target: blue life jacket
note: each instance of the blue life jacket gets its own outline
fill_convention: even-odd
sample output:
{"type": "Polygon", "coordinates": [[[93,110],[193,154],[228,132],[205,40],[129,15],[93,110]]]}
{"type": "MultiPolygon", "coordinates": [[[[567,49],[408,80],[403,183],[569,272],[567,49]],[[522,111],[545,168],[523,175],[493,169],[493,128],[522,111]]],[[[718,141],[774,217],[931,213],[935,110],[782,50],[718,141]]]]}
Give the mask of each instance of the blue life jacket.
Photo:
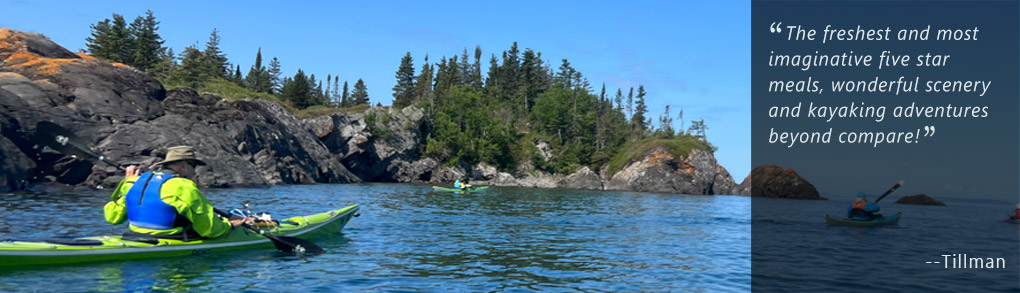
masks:
{"type": "Polygon", "coordinates": [[[454,184],[454,188],[457,189],[462,189],[460,180],[456,180],[454,184]]]}
{"type": "Polygon", "coordinates": [[[125,199],[129,223],[134,226],[142,228],[167,230],[175,227],[175,221],[178,215],[176,208],[162,201],[161,197],[160,190],[164,182],[174,177],[174,174],[155,174],[152,172],[146,172],[140,176],[129,190],[125,199]]]}

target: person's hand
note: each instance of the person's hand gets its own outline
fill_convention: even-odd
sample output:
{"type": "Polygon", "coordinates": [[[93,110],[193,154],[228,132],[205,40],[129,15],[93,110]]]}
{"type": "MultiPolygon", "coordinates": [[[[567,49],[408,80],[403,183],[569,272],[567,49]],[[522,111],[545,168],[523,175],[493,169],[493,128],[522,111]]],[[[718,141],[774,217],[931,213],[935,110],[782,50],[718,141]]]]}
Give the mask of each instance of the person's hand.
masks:
{"type": "Polygon", "coordinates": [[[128,178],[135,177],[139,177],[140,175],[140,169],[136,166],[138,165],[131,165],[126,168],[126,173],[125,177],[128,178]]]}
{"type": "Polygon", "coordinates": [[[232,227],[237,227],[243,224],[247,219],[248,218],[234,218],[229,220],[230,224],[231,222],[232,227]]]}

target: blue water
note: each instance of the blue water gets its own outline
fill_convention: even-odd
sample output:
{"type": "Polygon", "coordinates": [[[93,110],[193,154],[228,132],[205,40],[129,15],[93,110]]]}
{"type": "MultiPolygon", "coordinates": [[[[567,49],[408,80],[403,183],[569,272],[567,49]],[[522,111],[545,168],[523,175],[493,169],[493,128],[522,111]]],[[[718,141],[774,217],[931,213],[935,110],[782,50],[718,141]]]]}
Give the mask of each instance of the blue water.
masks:
{"type": "Polygon", "coordinates": [[[903,212],[898,226],[868,227],[828,227],[823,218],[824,214],[844,216],[851,200],[806,201],[754,198],[753,203],[752,271],[754,291],[764,292],[1020,292],[1020,225],[1003,222],[1013,210],[1013,204],[987,201],[947,201],[947,206],[928,206],[902,205],[883,201],[881,213],[888,215],[903,212]],[[945,261],[941,254],[964,253],[971,257],[1003,257],[1006,261],[1006,269],[946,269],[943,264],[926,264],[925,261],[945,261]]]}
{"type": "MultiPolygon", "coordinates": [[[[148,290],[245,291],[608,291],[698,291],[709,292],[746,291],[751,290],[751,198],[735,196],[694,196],[640,193],[492,187],[486,191],[467,195],[432,191],[431,186],[387,184],[281,186],[265,189],[219,189],[206,192],[211,201],[221,208],[239,207],[247,201],[252,211],[268,211],[277,218],[309,214],[356,203],[361,204],[361,216],[352,220],[339,236],[312,239],[328,253],[304,258],[267,249],[233,252],[186,258],[95,263],[82,265],[22,269],[0,272],[0,291],[144,291],[148,290]]],[[[0,202],[0,239],[44,239],[53,236],[83,236],[119,234],[127,227],[107,225],[102,218],[102,206],[108,199],[107,192],[77,194],[43,195],[6,195],[0,202]]]]}

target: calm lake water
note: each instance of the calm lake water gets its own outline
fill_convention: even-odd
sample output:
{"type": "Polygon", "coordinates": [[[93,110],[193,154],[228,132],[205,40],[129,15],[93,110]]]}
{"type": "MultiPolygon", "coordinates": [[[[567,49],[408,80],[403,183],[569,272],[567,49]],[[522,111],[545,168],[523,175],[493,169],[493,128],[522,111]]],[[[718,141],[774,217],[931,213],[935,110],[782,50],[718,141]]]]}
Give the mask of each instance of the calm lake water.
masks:
{"type": "MultiPolygon", "coordinates": [[[[222,253],[199,257],[94,263],[81,265],[22,269],[0,272],[0,291],[146,291],[150,290],[243,291],[576,291],[697,291],[714,292],[751,291],[751,198],[736,196],[696,196],[642,193],[494,187],[480,193],[464,194],[432,191],[431,186],[392,184],[279,186],[266,189],[216,189],[206,192],[211,201],[221,209],[238,207],[248,201],[251,210],[269,212],[277,218],[309,214],[357,203],[361,205],[361,216],[352,220],[340,235],[312,239],[328,251],[320,256],[300,257],[267,249],[222,253]]],[[[91,236],[123,233],[128,227],[105,224],[101,208],[109,198],[107,191],[83,194],[5,195],[0,201],[0,239],[38,240],[59,236],[91,236]]]]}

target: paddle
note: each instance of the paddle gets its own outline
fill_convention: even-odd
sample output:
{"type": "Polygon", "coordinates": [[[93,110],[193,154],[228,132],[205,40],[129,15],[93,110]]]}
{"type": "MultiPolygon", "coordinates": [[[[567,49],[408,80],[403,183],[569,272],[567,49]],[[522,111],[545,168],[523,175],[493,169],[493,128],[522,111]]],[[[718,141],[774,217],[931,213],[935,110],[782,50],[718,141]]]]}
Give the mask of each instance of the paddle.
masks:
{"type": "Polygon", "coordinates": [[[92,157],[100,161],[123,171],[125,168],[110,162],[106,160],[105,156],[99,155],[94,152],[80,141],[74,133],[54,123],[46,121],[40,121],[36,127],[36,139],[45,145],[61,153],[74,155],[81,154],[92,157]]]}
{"type": "MultiPolygon", "coordinates": [[[[320,254],[326,252],[321,247],[309,241],[295,237],[281,236],[277,236],[263,230],[257,228],[247,223],[241,225],[269,239],[278,250],[288,252],[306,253],[315,254],[320,254]]],[[[233,215],[214,208],[214,212],[221,216],[229,219],[233,215]]]]}
{"type": "Polygon", "coordinates": [[[873,202],[876,203],[899,188],[903,186],[904,182],[905,181],[901,180],[882,195],[873,202]]]}
{"type": "MultiPolygon", "coordinates": [[[[61,153],[76,155],[80,154],[91,157],[121,170],[126,169],[106,160],[105,156],[97,154],[80,141],[74,133],[54,123],[46,121],[42,121],[37,124],[36,131],[36,139],[43,144],[61,153]]],[[[293,237],[281,236],[277,236],[244,223],[242,226],[262,235],[271,241],[277,249],[287,252],[293,252],[319,254],[325,252],[322,248],[309,241],[293,237]]],[[[231,215],[217,209],[213,209],[216,213],[229,219],[231,215]]]]}

